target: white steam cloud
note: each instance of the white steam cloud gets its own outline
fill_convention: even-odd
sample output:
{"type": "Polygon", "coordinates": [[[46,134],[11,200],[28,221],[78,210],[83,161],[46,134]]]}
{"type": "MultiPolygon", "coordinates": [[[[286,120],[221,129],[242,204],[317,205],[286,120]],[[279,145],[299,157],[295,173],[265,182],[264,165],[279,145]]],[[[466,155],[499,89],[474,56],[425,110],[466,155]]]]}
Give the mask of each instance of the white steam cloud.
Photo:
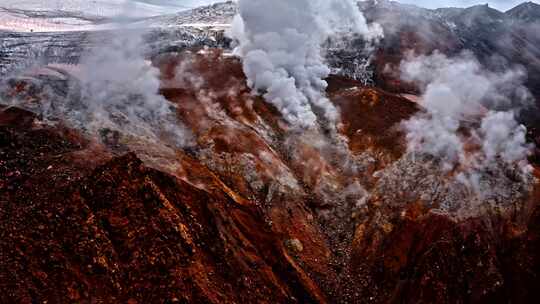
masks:
{"type": "Polygon", "coordinates": [[[407,134],[409,152],[429,154],[441,159],[445,170],[461,169],[466,172],[459,177],[465,181],[464,175],[474,179],[474,174],[501,163],[511,166],[518,165],[524,174],[530,169],[526,160],[531,148],[526,142],[526,129],[516,121],[516,110],[529,104],[531,96],[522,84],[525,74],[521,69],[512,69],[502,73],[491,72],[483,68],[479,62],[467,53],[455,58],[449,58],[439,52],[429,56],[411,56],[401,64],[401,75],[404,80],[418,85],[422,93],[421,104],[426,111],[403,123],[407,134]]]}
{"type": "MultiPolygon", "coordinates": [[[[160,95],[160,73],[145,56],[145,45],[144,36],[148,30],[137,28],[131,28],[120,22],[115,29],[94,35],[93,47],[83,54],[78,65],[61,67],[50,66],[44,70],[56,80],[61,79],[62,85],[38,75],[43,72],[32,72],[38,68],[22,70],[19,75],[13,75],[14,80],[20,79],[33,83],[34,93],[39,95],[40,102],[37,106],[18,98],[10,103],[39,112],[48,122],[61,121],[72,127],[77,128],[93,137],[108,142],[112,137],[114,145],[127,146],[135,143],[139,140],[148,143],[159,143],[159,147],[185,147],[191,143],[191,134],[177,119],[175,106],[160,95]],[[26,78],[27,73],[32,76],[26,78]]],[[[120,19],[130,20],[128,14],[124,14],[120,19]]],[[[126,5],[125,11],[130,12],[130,5],[126,5]]]]}
{"type": "Polygon", "coordinates": [[[377,25],[369,26],[354,0],[239,0],[239,15],[234,19],[231,36],[240,42],[235,51],[243,60],[243,68],[248,80],[248,84],[252,90],[263,93],[266,100],[276,106],[288,122],[295,126],[304,127],[314,127],[317,117],[314,110],[321,111],[328,121],[335,122],[338,118],[338,111],[324,95],[327,84],[324,79],[330,74],[330,69],[324,62],[321,45],[332,35],[351,32],[361,35],[370,41],[382,36],[382,29],[377,25]]]}
{"type": "Polygon", "coordinates": [[[124,29],[113,34],[110,42],[95,48],[86,56],[82,59],[80,76],[82,93],[82,101],[87,109],[82,114],[87,117],[78,118],[78,120],[88,122],[87,129],[98,129],[109,128],[122,134],[144,136],[150,139],[166,138],[173,141],[173,145],[182,146],[187,143],[188,134],[178,123],[173,106],[162,96],[158,94],[160,86],[159,71],[146,60],[143,52],[144,48],[143,31],[139,29],[124,29]]]}
{"type": "Polygon", "coordinates": [[[519,125],[515,119],[514,114],[510,112],[491,112],[481,121],[481,134],[483,139],[482,148],[484,154],[488,162],[493,162],[497,157],[501,157],[506,163],[513,163],[525,160],[530,148],[525,141],[526,129],[523,125],[519,125]]]}

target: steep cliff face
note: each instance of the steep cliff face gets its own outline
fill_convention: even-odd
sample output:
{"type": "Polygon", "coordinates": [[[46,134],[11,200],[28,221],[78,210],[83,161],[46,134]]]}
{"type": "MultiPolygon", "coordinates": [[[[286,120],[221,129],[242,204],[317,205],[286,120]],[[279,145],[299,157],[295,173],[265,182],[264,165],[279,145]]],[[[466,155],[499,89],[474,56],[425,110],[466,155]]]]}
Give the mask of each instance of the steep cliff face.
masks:
{"type": "MultiPolygon", "coordinates": [[[[192,144],[182,148],[175,147],[165,138],[156,146],[118,132],[102,131],[98,137],[70,125],[63,117],[45,119],[39,113],[39,105],[46,94],[39,94],[50,82],[35,87],[35,78],[20,78],[3,98],[18,98],[34,105],[31,112],[14,107],[0,109],[0,235],[0,302],[89,302],[255,303],[528,302],[536,298],[540,263],[538,189],[534,179],[525,184],[503,169],[483,178],[499,187],[488,200],[457,186],[450,173],[441,173],[432,158],[409,156],[399,123],[420,111],[417,105],[399,96],[340,77],[330,77],[327,95],[341,110],[341,122],[336,129],[321,126],[305,132],[297,132],[284,122],[278,111],[248,89],[239,60],[216,52],[166,53],[155,58],[154,63],[161,71],[161,94],[174,104],[178,120],[192,133],[192,144]]],[[[62,83],[54,82],[57,93],[62,83]]]]}

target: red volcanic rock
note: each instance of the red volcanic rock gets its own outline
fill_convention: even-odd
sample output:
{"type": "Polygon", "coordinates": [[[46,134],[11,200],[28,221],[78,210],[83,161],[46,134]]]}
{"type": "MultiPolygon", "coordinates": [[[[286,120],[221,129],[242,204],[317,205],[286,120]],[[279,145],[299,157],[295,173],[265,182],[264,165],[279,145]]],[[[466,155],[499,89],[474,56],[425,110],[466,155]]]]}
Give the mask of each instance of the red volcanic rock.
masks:
{"type": "Polygon", "coordinates": [[[437,302],[505,303],[509,302],[526,303],[534,299],[536,292],[529,288],[539,283],[538,278],[531,274],[538,272],[538,255],[532,248],[538,245],[538,239],[534,237],[525,240],[525,235],[536,234],[531,227],[524,227],[514,221],[494,216],[469,219],[464,221],[455,221],[443,215],[433,213],[417,205],[412,205],[402,216],[391,219],[388,228],[370,221],[360,224],[357,228],[353,245],[353,258],[350,265],[351,281],[362,282],[357,289],[362,291],[361,297],[377,299],[377,302],[400,302],[413,303],[424,302],[428,303],[437,302]],[[531,251],[524,254],[525,247],[531,251]],[[519,286],[522,281],[525,285],[519,286]]]}
{"type": "MultiPolygon", "coordinates": [[[[408,119],[414,115],[418,110],[417,106],[413,103],[403,98],[386,92],[376,88],[353,87],[348,89],[342,89],[329,95],[341,110],[342,114],[343,127],[342,131],[350,140],[350,149],[357,152],[369,149],[375,149],[388,156],[397,159],[404,153],[405,147],[403,140],[403,135],[400,131],[400,122],[408,119]]],[[[332,78],[330,81],[330,89],[335,90],[334,86],[337,81],[332,78]]]]}
{"type": "MultiPolygon", "coordinates": [[[[54,302],[86,301],[123,302],[131,300],[140,303],[168,301],[175,302],[209,302],[216,303],[244,301],[273,303],[286,302],[323,302],[323,296],[318,287],[295,262],[279,235],[273,233],[258,205],[236,196],[232,191],[216,181],[211,191],[205,191],[178,179],[147,167],[133,154],[115,158],[95,168],[90,161],[79,167],[67,156],[85,149],[66,139],[59,137],[55,130],[44,132],[2,129],[2,137],[13,136],[10,144],[21,145],[3,155],[3,170],[8,169],[13,176],[2,189],[3,194],[2,207],[3,212],[1,249],[4,257],[1,262],[2,303],[46,300],[54,302]],[[36,140],[41,140],[43,145],[37,145],[36,140]],[[12,159],[11,152],[19,157],[12,159]],[[35,159],[36,154],[44,157],[35,159]]],[[[201,179],[205,176],[212,180],[212,174],[201,167],[198,172],[191,172],[201,179]]]]}
{"type": "MultiPolygon", "coordinates": [[[[458,206],[468,206],[472,197],[448,190],[446,176],[440,176],[427,160],[408,161],[399,124],[419,110],[415,104],[399,96],[338,77],[329,78],[328,97],[341,109],[342,119],[336,132],[322,127],[299,134],[285,124],[276,109],[248,90],[239,60],[211,52],[207,54],[164,54],[154,62],[162,71],[162,94],[177,107],[179,120],[194,134],[195,146],[155,155],[157,149],[140,144],[133,153],[64,126],[44,124],[32,113],[14,108],[0,109],[0,303],[72,303],[378,303],[533,302],[538,295],[540,264],[540,215],[536,183],[532,192],[503,176],[498,186],[511,188],[504,204],[484,206],[466,214],[441,211],[440,195],[457,196],[458,206]],[[433,189],[432,197],[417,193],[433,189]]],[[[135,139],[116,134],[111,138],[129,148],[135,139]]]]}

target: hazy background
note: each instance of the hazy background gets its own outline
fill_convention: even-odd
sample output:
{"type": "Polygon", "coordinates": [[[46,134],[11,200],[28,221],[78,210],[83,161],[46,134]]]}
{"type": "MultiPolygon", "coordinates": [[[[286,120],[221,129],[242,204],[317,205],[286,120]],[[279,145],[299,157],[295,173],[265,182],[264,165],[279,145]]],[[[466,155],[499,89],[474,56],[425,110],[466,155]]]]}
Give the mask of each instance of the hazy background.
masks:
{"type": "MultiPolygon", "coordinates": [[[[140,11],[141,15],[155,15],[165,13],[173,13],[183,10],[213,3],[221,1],[217,0],[90,0],[0,0],[0,7],[33,10],[41,10],[60,9],[66,11],[71,11],[75,10],[85,12],[93,11],[98,8],[111,9],[121,7],[123,3],[127,2],[133,4],[134,9],[140,11]]],[[[420,6],[431,8],[446,7],[467,7],[469,6],[488,3],[492,7],[505,11],[525,1],[526,0],[398,0],[399,2],[413,4],[420,6]]],[[[536,0],[532,2],[540,3],[540,0],[536,0]]]]}
{"type": "MultiPolygon", "coordinates": [[[[420,6],[431,8],[446,7],[466,7],[480,4],[484,4],[488,3],[492,7],[504,11],[514,7],[519,4],[527,1],[523,0],[493,0],[489,1],[483,0],[440,0],[442,1],[434,0],[399,0],[399,2],[414,4],[420,6]]],[[[539,3],[539,1],[533,1],[531,2],[539,3]]]]}
{"type": "Polygon", "coordinates": [[[129,0],[131,1],[135,1],[147,3],[157,5],[175,6],[184,8],[191,8],[212,3],[219,2],[221,1],[211,0],[129,0]]]}
{"type": "MultiPolygon", "coordinates": [[[[430,8],[447,7],[467,7],[469,6],[488,3],[492,7],[505,11],[521,3],[525,2],[525,0],[493,0],[489,1],[483,0],[399,0],[399,2],[407,3],[430,8]]],[[[190,7],[194,7],[200,5],[212,3],[218,1],[206,0],[145,0],[141,1],[155,4],[161,3],[160,2],[169,4],[174,3],[181,5],[190,7]]],[[[534,2],[539,3],[539,1],[531,1],[534,2]]]]}

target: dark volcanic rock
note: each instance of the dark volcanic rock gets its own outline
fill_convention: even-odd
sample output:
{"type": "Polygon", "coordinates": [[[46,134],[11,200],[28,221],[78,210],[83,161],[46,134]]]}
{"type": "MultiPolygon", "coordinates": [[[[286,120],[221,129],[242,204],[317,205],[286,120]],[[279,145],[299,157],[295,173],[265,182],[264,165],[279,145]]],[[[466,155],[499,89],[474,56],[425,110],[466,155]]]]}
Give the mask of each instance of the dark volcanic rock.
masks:
{"type": "Polygon", "coordinates": [[[457,222],[442,215],[430,212],[417,205],[412,205],[403,215],[391,219],[388,227],[380,226],[371,222],[364,222],[357,228],[350,271],[355,282],[362,282],[362,297],[378,299],[380,303],[392,302],[409,303],[509,303],[529,303],[537,296],[527,287],[539,284],[538,276],[532,275],[538,271],[538,257],[535,251],[524,254],[524,247],[531,249],[538,244],[536,238],[524,239],[530,233],[536,234],[531,228],[524,227],[515,220],[504,219],[497,216],[475,218],[457,222]],[[523,280],[527,280],[526,286],[518,286],[523,280]]]}

